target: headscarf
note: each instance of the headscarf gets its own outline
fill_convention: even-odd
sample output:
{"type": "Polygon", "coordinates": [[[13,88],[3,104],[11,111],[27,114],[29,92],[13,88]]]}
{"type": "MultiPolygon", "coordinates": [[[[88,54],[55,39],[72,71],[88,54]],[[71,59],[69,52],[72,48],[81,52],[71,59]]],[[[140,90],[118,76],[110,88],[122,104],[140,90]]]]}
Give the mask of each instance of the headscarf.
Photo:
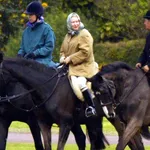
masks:
{"type": "Polygon", "coordinates": [[[68,33],[72,35],[78,34],[79,33],[79,29],[80,30],[84,28],[84,24],[82,23],[78,14],[74,12],[73,12],[69,14],[67,18],[67,25],[68,33]],[[80,26],[78,31],[76,31],[72,29],[71,22],[71,18],[73,17],[77,17],[80,22],[80,26]]]}

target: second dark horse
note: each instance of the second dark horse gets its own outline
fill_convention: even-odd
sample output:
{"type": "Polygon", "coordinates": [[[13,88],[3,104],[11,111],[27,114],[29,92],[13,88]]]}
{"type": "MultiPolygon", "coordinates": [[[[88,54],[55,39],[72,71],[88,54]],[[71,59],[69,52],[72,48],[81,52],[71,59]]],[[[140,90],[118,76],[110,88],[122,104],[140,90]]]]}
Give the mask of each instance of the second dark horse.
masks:
{"type": "MultiPolygon", "coordinates": [[[[143,131],[141,132],[143,136],[150,139],[150,135],[148,129],[149,124],[150,126],[150,89],[147,77],[145,73],[139,68],[134,69],[127,64],[123,62],[114,62],[103,67],[101,71],[91,78],[92,84],[93,89],[103,95],[104,93],[111,96],[110,97],[109,101],[113,106],[114,104],[116,112],[120,119],[124,122],[126,126],[124,131],[120,138],[119,142],[117,146],[117,150],[124,150],[129,141],[134,137],[139,145],[138,150],[144,150],[143,144],[141,143],[140,136],[140,131],[143,131]],[[112,89],[115,89],[114,94],[110,94],[112,93],[112,89]]],[[[101,98],[101,101],[105,102],[106,99],[101,98]]]]}

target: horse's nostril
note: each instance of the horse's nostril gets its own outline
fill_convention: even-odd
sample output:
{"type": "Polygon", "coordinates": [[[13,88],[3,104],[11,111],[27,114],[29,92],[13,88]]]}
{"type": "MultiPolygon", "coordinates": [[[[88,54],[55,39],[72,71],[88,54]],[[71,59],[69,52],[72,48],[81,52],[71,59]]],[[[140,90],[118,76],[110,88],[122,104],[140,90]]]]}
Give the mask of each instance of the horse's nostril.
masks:
{"type": "Polygon", "coordinates": [[[114,112],[110,113],[109,114],[110,118],[115,118],[115,116],[116,116],[114,112]]]}

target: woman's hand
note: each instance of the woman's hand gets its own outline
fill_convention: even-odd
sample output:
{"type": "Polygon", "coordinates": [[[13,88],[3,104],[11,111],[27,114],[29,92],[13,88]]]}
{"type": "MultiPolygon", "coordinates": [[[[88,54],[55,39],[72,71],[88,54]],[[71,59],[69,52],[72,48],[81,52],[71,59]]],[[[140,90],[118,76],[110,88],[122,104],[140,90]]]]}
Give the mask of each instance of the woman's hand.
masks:
{"type": "Polygon", "coordinates": [[[64,63],[65,57],[63,56],[61,56],[59,61],[62,65],[64,63]]]}
{"type": "Polygon", "coordinates": [[[70,57],[66,57],[64,61],[65,64],[69,64],[71,61],[70,57]]]}
{"type": "Polygon", "coordinates": [[[146,65],[141,69],[145,70],[143,71],[147,73],[149,70],[149,66],[147,65],[146,65]]]}
{"type": "Polygon", "coordinates": [[[28,59],[32,59],[36,57],[35,56],[34,53],[29,53],[25,55],[24,58],[28,59]]]}
{"type": "Polygon", "coordinates": [[[141,68],[142,64],[141,66],[141,63],[137,63],[136,66],[136,68],[141,68]]]}

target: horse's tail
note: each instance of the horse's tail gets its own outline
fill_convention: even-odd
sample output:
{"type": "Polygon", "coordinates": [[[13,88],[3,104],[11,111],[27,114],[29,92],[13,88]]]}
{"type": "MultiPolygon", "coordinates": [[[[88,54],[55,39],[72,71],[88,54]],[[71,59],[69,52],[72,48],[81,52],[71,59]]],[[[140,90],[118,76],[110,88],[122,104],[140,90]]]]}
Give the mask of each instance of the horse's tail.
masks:
{"type": "Polygon", "coordinates": [[[141,129],[141,134],[144,138],[149,140],[150,138],[150,132],[148,126],[143,126],[141,129]]]}
{"type": "Polygon", "coordinates": [[[3,55],[4,55],[2,51],[0,51],[0,64],[3,60],[3,55]]]}

